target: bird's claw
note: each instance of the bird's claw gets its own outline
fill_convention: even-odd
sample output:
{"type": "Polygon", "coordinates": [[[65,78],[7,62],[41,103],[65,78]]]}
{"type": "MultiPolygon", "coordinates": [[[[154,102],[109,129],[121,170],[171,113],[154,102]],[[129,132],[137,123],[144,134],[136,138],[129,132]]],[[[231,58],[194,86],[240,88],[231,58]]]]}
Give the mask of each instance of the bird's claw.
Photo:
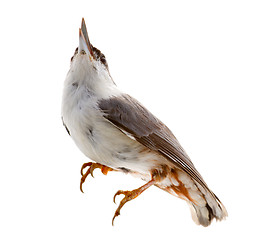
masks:
{"type": "Polygon", "coordinates": [[[114,219],[118,216],[120,215],[120,211],[122,207],[123,207],[125,203],[131,200],[136,198],[137,197],[144,191],[152,185],[154,185],[156,181],[153,177],[151,180],[142,186],[138,188],[131,191],[123,191],[121,190],[117,191],[113,198],[114,204],[115,202],[116,196],[121,195],[121,194],[125,195],[123,199],[121,200],[119,205],[115,212],[114,216],[112,220],[112,225],[114,225],[114,219]]]}
{"type": "Polygon", "coordinates": [[[123,191],[121,190],[117,191],[113,198],[113,202],[116,203],[115,201],[116,197],[117,196],[122,194],[125,195],[123,199],[121,200],[119,205],[115,212],[114,216],[112,220],[112,225],[114,225],[114,219],[118,216],[120,215],[120,211],[122,207],[123,207],[125,203],[137,197],[138,196],[139,196],[142,191],[139,190],[141,189],[134,189],[136,190],[128,191],[123,191]]]}
{"type": "MultiPolygon", "coordinates": [[[[93,163],[91,162],[87,162],[89,163],[84,163],[81,168],[81,175],[83,176],[84,175],[83,170],[88,166],[92,166],[93,163]]],[[[88,171],[87,170],[87,172],[88,172],[88,171]]]]}
{"type": "Polygon", "coordinates": [[[100,168],[102,173],[105,175],[110,171],[114,170],[113,169],[98,163],[88,162],[89,163],[84,163],[81,168],[81,175],[82,175],[80,183],[80,189],[83,193],[82,186],[86,179],[89,174],[91,174],[92,177],[94,177],[93,172],[96,168],[100,168]],[[83,170],[87,167],[89,167],[87,171],[84,173],[83,174],[83,170]]]}
{"type": "Polygon", "coordinates": [[[123,194],[124,194],[126,198],[127,193],[131,191],[124,191],[120,190],[118,191],[117,191],[113,198],[113,201],[116,205],[115,198],[116,200],[116,196],[123,194]]]}

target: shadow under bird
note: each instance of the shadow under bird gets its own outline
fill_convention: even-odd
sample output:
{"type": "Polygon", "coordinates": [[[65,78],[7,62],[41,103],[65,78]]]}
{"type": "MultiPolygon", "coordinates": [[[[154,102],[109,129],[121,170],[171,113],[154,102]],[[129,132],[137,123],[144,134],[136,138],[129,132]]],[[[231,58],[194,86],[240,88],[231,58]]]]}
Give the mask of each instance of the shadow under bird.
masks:
{"type": "Polygon", "coordinates": [[[186,201],[190,207],[193,219],[198,225],[209,226],[213,219],[220,220],[224,219],[227,215],[225,207],[217,197],[209,188],[176,138],[167,126],[163,123],[134,98],[118,89],[111,76],[105,56],[90,43],[84,19],[83,18],[79,34],[79,45],[71,59],[71,64],[64,85],[62,104],[62,120],[67,131],[78,147],[92,162],[84,163],[81,170],[82,176],[80,186],[82,192],[82,185],[89,174],[93,175],[93,170],[99,167],[104,175],[109,171],[118,171],[131,174],[142,179],[146,182],[143,186],[131,191],[118,191],[113,198],[123,193],[124,197],[120,202],[111,223],[120,213],[121,209],[125,203],[135,198],[152,185],[159,187],[169,193],[186,201]],[[87,166],[87,171],[82,173],[87,166]]]}

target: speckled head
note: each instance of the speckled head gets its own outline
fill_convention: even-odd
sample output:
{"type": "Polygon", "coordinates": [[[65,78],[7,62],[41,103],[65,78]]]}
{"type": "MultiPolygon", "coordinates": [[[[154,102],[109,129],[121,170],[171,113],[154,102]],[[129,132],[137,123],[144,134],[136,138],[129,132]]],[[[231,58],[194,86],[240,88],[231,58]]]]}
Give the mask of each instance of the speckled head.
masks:
{"type": "Polygon", "coordinates": [[[106,69],[108,69],[108,65],[104,54],[98,49],[93,46],[90,42],[86,26],[84,18],[82,18],[81,28],[79,30],[79,47],[77,47],[72,58],[71,59],[72,62],[74,58],[77,54],[88,54],[90,61],[98,61],[106,67],[106,69]]]}

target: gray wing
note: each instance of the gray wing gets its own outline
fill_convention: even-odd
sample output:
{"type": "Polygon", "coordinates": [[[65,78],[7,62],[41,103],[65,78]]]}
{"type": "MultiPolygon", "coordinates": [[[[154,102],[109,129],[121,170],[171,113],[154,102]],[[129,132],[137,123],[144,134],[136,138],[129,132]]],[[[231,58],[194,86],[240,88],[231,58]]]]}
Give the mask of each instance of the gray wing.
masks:
{"type": "Polygon", "coordinates": [[[178,167],[182,169],[187,173],[201,185],[207,189],[209,189],[203,179],[194,166],[190,159],[173,134],[166,125],[165,125],[144,107],[136,100],[128,95],[123,95],[119,97],[113,97],[109,99],[103,99],[98,102],[98,106],[104,113],[104,117],[107,119],[118,128],[129,135],[133,137],[140,143],[152,150],[156,151],[178,167]]]}

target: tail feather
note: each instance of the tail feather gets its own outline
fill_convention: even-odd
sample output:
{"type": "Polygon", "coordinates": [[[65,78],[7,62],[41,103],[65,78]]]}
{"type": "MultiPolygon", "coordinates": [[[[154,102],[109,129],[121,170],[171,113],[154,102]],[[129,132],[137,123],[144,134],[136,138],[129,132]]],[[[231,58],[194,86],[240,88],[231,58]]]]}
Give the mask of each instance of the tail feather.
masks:
{"type": "Polygon", "coordinates": [[[159,187],[168,192],[182,199],[186,200],[189,206],[190,206],[192,218],[196,224],[206,227],[210,225],[213,219],[215,219],[218,221],[225,219],[227,216],[227,212],[224,206],[214,193],[208,188],[203,187],[189,176],[189,175],[182,171],[178,171],[177,173],[169,176],[169,180],[170,184],[166,184],[163,186],[160,185],[159,187]]]}
{"type": "Polygon", "coordinates": [[[204,207],[203,205],[203,207],[195,205],[194,203],[189,203],[190,208],[193,221],[198,225],[201,225],[205,227],[209,226],[213,218],[213,215],[212,210],[207,203],[204,207]]]}
{"type": "Polygon", "coordinates": [[[214,218],[218,221],[220,221],[226,218],[227,214],[226,210],[223,205],[219,202],[220,205],[212,207],[211,207],[207,202],[205,206],[199,206],[192,202],[188,202],[191,210],[192,219],[196,224],[201,225],[205,227],[209,226],[214,218]]]}
{"type": "Polygon", "coordinates": [[[207,187],[206,188],[202,186],[194,180],[189,177],[186,173],[180,171],[178,175],[180,181],[184,184],[186,178],[188,178],[188,184],[184,185],[188,188],[188,193],[190,193],[191,199],[189,197],[187,200],[190,204],[191,212],[193,220],[199,225],[201,225],[205,227],[210,225],[213,219],[220,221],[227,217],[227,212],[224,206],[215,194],[207,187]]]}

